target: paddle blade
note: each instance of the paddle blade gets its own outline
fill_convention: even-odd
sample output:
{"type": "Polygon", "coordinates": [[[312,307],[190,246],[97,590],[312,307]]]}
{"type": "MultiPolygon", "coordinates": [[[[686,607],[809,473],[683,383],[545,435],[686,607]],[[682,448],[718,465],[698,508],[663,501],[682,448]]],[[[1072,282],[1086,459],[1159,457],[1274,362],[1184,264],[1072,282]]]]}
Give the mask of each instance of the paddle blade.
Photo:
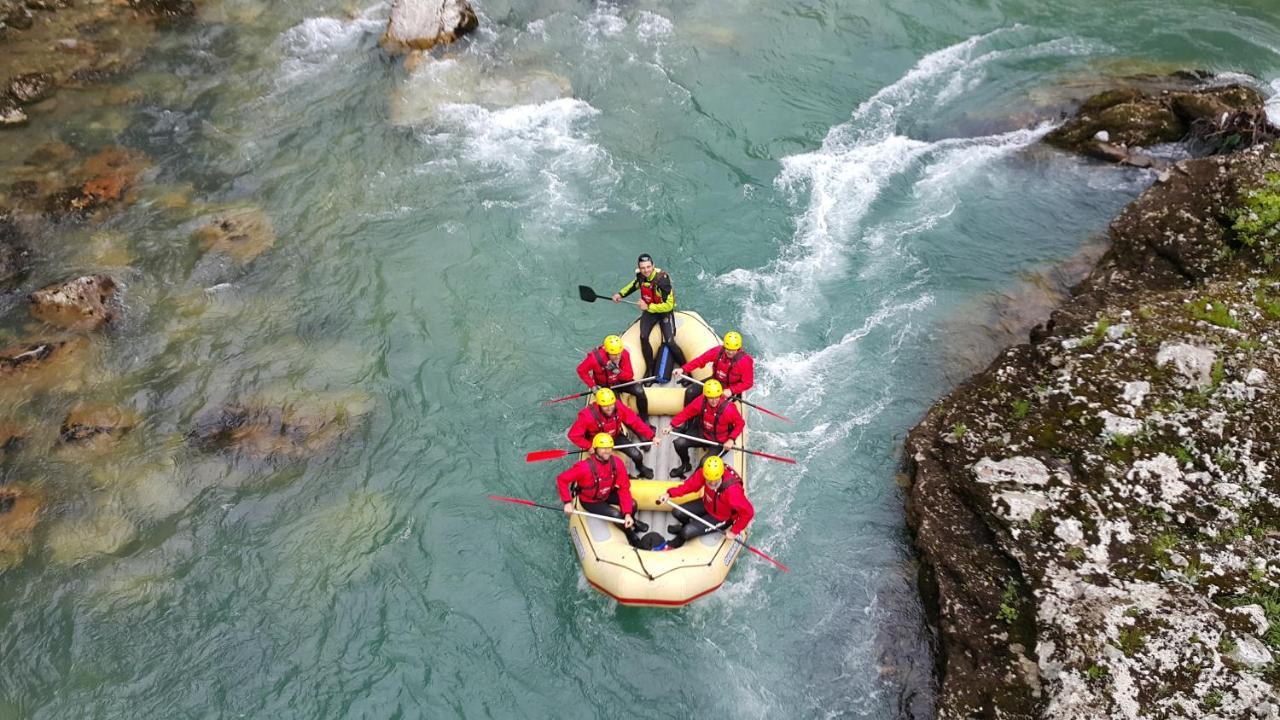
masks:
{"type": "Polygon", "coordinates": [[[749,450],[743,449],[742,451],[752,455],[758,456],[790,464],[797,464],[796,460],[792,458],[770,454],[759,451],[749,450]]]}
{"type": "Polygon", "coordinates": [[[549,460],[559,459],[569,455],[571,451],[562,449],[549,449],[529,452],[526,456],[526,462],[531,463],[549,460]]]}
{"type": "Polygon", "coordinates": [[[792,422],[790,419],[780,414],[758,405],[751,403],[745,403],[750,406],[769,415],[789,423],[792,422]]]}
{"type": "Polygon", "coordinates": [[[487,496],[492,500],[525,505],[537,507],[537,504],[532,501],[516,498],[492,495],[487,496]]]}
{"type": "Polygon", "coordinates": [[[573,394],[550,400],[542,402],[545,405],[550,405],[569,400],[582,397],[588,394],[588,392],[582,392],[573,394]]]}
{"type": "Polygon", "coordinates": [[[580,299],[586,302],[594,302],[595,300],[600,298],[591,287],[583,285],[578,286],[580,299]]]}
{"type": "Polygon", "coordinates": [[[755,554],[767,560],[783,571],[789,573],[789,568],[765,553],[752,546],[748,545],[747,548],[755,554]]]}

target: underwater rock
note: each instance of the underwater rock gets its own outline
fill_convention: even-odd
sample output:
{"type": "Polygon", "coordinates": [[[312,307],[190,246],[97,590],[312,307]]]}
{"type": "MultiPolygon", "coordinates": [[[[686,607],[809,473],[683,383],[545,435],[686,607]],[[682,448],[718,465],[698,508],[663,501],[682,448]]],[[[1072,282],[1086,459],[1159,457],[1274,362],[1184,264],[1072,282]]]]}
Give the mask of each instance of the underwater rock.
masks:
{"type": "Polygon", "coordinates": [[[241,264],[247,263],[274,245],[276,237],[270,220],[262,210],[255,208],[243,208],[224,212],[207,225],[196,230],[195,235],[204,250],[225,254],[241,264]]]}
{"type": "Polygon", "coordinates": [[[536,68],[514,67],[486,68],[469,59],[427,60],[415,67],[407,79],[395,89],[391,101],[391,121],[398,125],[413,125],[435,122],[440,119],[440,108],[453,105],[476,105],[487,110],[495,110],[521,105],[540,104],[572,95],[572,85],[568,78],[549,71],[536,68]]]}
{"type": "Polygon", "coordinates": [[[204,413],[197,418],[188,439],[194,446],[207,451],[229,451],[257,460],[272,458],[294,459],[328,451],[353,427],[353,421],[370,410],[363,397],[329,397],[322,395],[308,397],[297,403],[280,403],[260,401],[243,404],[231,404],[204,413]]]}
{"type": "Polygon", "coordinates": [[[140,415],[129,409],[106,405],[90,405],[80,404],[71,410],[60,427],[59,438],[62,443],[83,446],[101,447],[114,444],[141,422],[140,415]]]}
{"type": "Polygon", "coordinates": [[[52,96],[55,89],[53,76],[48,73],[39,72],[16,76],[9,81],[7,87],[7,95],[19,105],[29,105],[40,101],[52,96]]]}
{"type": "Polygon", "coordinates": [[[1,461],[20,446],[27,436],[27,431],[22,427],[16,423],[8,421],[0,421],[0,461],[1,461]]]}
{"type": "Polygon", "coordinates": [[[52,560],[60,565],[73,565],[101,555],[109,555],[117,552],[134,539],[137,532],[137,526],[116,508],[108,507],[99,509],[87,518],[81,518],[60,522],[49,529],[48,544],[52,560]]]}
{"type": "Polygon", "coordinates": [[[14,567],[22,561],[30,550],[33,532],[36,527],[39,513],[43,505],[43,495],[33,488],[23,485],[0,486],[0,571],[14,567]]]}
{"type": "Polygon", "coordinates": [[[84,276],[47,286],[32,293],[29,297],[32,315],[45,322],[70,330],[89,330],[98,328],[114,319],[117,313],[109,304],[117,289],[115,282],[106,275],[96,274],[84,276]]]}
{"type": "Polygon", "coordinates": [[[31,253],[17,224],[8,212],[0,211],[0,291],[10,290],[29,268],[31,253]]]}
{"type": "Polygon", "coordinates": [[[195,3],[191,0],[129,0],[129,6],[156,18],[169,19],[189,18],[195,15],[197,11],[195,3]]]}
{"type": "Polygon", "coordinates": [[[447,44],[476,29],[479,25],[477,16],[467,0],[394,0],[387,28],[380,41],[381,46],[392,54],[404,54],[414,51],[426,51],[439,44],[447,44]]]}
{"type": "Polygon", "coordinates": [[[140,175],[150,164],[145,154],[138,151],[124,148],[108,148],[88,158],[74,173],[79,182],[52,194],[45,199],[44,211],[55,218],[70,215],[82,217],[99,208],[125,199],[127,191],[135,185],[140,175]]]}

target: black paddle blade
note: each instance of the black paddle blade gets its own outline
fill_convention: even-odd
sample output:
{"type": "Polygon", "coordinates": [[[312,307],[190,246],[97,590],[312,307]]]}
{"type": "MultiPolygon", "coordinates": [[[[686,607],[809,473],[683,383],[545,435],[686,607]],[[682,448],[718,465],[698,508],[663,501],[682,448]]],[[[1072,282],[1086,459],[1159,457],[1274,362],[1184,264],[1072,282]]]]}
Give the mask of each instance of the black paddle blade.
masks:
{"type": "Polygon", "coordinates": [[[598,299],[602,296],[597,295],[593,289],[584,285],[579,285],[579,291],[580,299],[586,302],[593,302],[598,299]]]}

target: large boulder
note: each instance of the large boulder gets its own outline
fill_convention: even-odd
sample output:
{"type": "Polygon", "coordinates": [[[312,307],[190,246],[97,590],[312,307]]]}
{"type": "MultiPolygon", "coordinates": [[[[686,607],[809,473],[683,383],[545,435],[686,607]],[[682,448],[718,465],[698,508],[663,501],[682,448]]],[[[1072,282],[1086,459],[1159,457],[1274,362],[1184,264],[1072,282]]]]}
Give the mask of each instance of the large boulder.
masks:
{"type": "Polygon", "coordinates": [[[381,47],[394,54],[404,54],[414,51],[428,50],[437,45],[450,43],[478,27],[478,18],[467,0],[396,0],[393,5],[387,29],[381,39],[381,47]]]}
{"type": "Polygon", "coordinates": [[[97,274],[79,277],[68,281],[47,286],[32,293],[29,297],[32,315],[41,320],[60,327],[73,330],[95,329],[115,318],[116,312],[110,303],[117,290],[115,282],[106,275],[97,274]]]}

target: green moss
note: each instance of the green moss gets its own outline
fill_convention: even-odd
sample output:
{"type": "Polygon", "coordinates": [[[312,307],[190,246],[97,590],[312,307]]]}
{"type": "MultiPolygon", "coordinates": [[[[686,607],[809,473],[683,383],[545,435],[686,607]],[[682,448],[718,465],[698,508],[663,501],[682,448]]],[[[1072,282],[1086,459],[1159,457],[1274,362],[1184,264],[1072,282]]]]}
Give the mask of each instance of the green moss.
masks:
{"type": "Polygon", "coordinates": [[[1095,664],[1086,669],[1085,674],[1088,679],[1092,681],[1098,681],[1106,677],[1109,672],[1108,668],[1104,665],[1095,664]]]}
{"type": "Polygon", "coordinates": [[[1135,627],[1120,629],[1118,643],[1119,647],[1127,657],[1132,657],[1140,651],[1145,643],[1145,635],[1139,628],[1135,627]]]}
{"type": "Polygon", "coordinates": [[[1032,531],[1037,531],[1042,527],[1044,515],[1042,510],[1037,509],[1033,512],[1031,517],[1028,522],[1028,526],[1032,531]]]}
{"type": "Polygon", "coordinates": [[[1079,547],[1072,547],[1067,550],[1065,555],[1068,559],[1078,563],[1080,563],[1084,561],[1086,557],[1083,549],[1079,547]]]}
{"type": "Polygon", "coordinates": [[[1012,404],[1013,415],[1015,419],[1022,419],[1029,413],[1031,406],[1031,401],[1024,399],[1017,399],[1012,401],[1011,406],[1012,404]]]}
{"type": "Polygon", "coordinates": [[[958,422],[953,425],[951,429],[953,436],[957,439],[963,438],[967,431],[967,426],[962,422],[958,422]]]}
{"type": "MultiPolygon", "coordinates": [[[[1280,301],[1272,300],[1263,290],[1259,289],[1254,293],[1254,301],[1257,306],[1263,313],[1266,318],[1270,320],[1280,320],[1280,301]]],[[[1242,341],[1241,346],[1245,345],[1242,341]]]]}
{"type": "Polygon", "coordinates": [[[1016,581],[1010,579],[1006,584],[1003,594],[1002,601],[997,614],[998,619],[1010,625],[1017,621],[1019,614],[1016,605],[1018,597],[1016,581]]]}
{"type": "Polygon", "coordinates": [[[1268,243],[1280,233],[1280,173],[1269,173],[1261,187],[1245,191],[1240,197],[1240,206],[1234,213],[1233,229],[1240,241],[1246,245],[1251,246],[1268,243]]]}
{"type": "Polygon", "coordinates": [[[1211,298],[1193,301],[1190,311],[1191,317],[1196,320],[1204,321],[1219,327],[1234,329],[1240,329],[1239,320],[1232,316],[1226,302],[1211,298]]]}
{"type": "Polygon", "coordinates": [[[1212,710],[1221,706],[1223,701],[1223,692],[1215,690],[1206,694],[1203,701],[1203,704],[1206,709],[1212,710]]]}

